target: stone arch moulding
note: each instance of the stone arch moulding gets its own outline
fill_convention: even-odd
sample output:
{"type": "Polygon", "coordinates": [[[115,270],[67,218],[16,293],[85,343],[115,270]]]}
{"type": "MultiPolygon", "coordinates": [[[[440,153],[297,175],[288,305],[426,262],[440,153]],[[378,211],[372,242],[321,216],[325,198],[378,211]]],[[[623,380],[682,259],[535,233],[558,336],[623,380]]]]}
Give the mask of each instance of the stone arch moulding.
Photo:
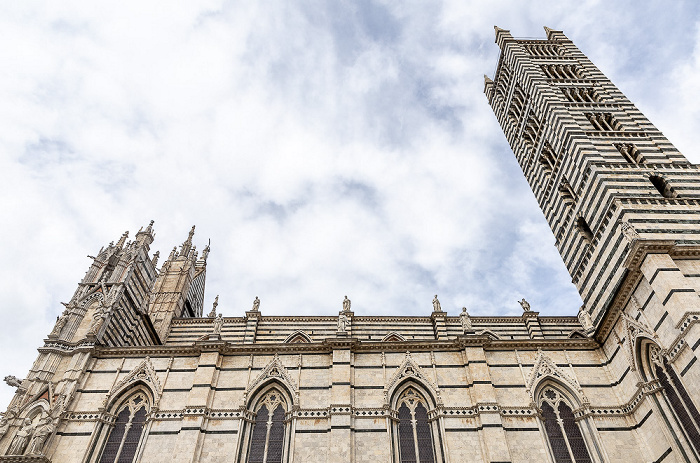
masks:
{"type": "Polygon", "coordinates": [[[395,331],[393,331],[388,333],[382,338],[382,342],[402,342],[407,340],[402,336],[402,335],[395,331]]]}
{"type": "Polygon", "coordinates": [[[411,380],[417,383],[424,388],[427,393],[430,394],[438,407],[443,405],[439,389],[435,383],[426,375],[412,357],[410,351],[407,351],[404,359],[400,366],[395,371],[391,378],[384,388],[384,401],[386,406],[390,406],[390,402],[396,390],[401,384],[407,380],[411,380]]]}
{"type": "Polygon", "coordinates": [[[287,370],[282,363],[277,352],[274,357],[256,378],[250,384],[247,388],[243,396],[243,406],[246,407],[250,398],[263,386],[267,383],[274,381],[278,382],[287,388],[292,400],[292,407],[298,407],[299,401],[299,389],[287,370]]]}
{"type": "Polygon", "coordinates": [[[655,334],[647,327],[642,323],[634,319],[625,313],[623,312],[621,316],[623,320],[627,342],[626,355],[632,371],[637,370],[637,358],[636,351],[639,338],[647,338],[655,343],[657,343],[655,334]]]}
{"type": "Polygon", "coordinates": [[[536,403],[538,391],[544,383],[552,381],[559,384],[570,391],[570,393],[582,403],[587,403],[588,401],[581,387],[576,380],[572,378],[553,362],[552,359],[539,349],[537,358],[527,383],[527,389],[533,402],[536,403]]]}
{"type": "Polygon", "coordinates": [[[311,343],[312,341],[310,337],[307,333],[302,330],[297,330],[291,334],[285,339],[284,343],[311,343]]]}
{"type": "Polygon", "coordinates": [[[140,383],[146,386],[150,393],[153,401],[152,408],[157,409],[162,391],[160,381],[151,362],[150,357],[146,357],[138,366],[131,370],[129,374],[115,385],[107,395],[103,403],[103,408],[122,395],[122,393],[136,384],[140,383]]]}

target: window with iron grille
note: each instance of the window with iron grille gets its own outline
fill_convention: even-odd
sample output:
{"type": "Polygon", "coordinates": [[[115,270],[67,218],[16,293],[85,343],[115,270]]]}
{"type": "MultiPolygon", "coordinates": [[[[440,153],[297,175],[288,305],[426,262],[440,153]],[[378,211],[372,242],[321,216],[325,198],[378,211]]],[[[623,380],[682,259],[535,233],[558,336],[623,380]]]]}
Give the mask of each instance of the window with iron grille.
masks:
{"type": "Polygon", "coordinates": [[[403,463],[435,463],[436,457],[431,424],[428,415],[428,406],[423,396],[412,386],[402,392],[397,403],[399,420],[398,425],[399,461],[403,463]]]}
{"type": "Polygon", "coordinates": [[[576,421],[572,410],[566,398],[557,390],[548,386],[542,391],[540,402],[545,430],[554,461],[558,463],[591,463],[592,461],[579,425],[576,421]]]}
{"type": "Polygon", "coordinates": [[[148,411],[148,401],[143,393],[137,393],[131,397],[118,408],[117,418],[108,438],[100,459],[99,463],[133,463],[139,445],[141,441],[148,411]]]}
{"type": "Polygon", "coordinates": [[[282,463],[284,452],[285,422],[286,404],[283,396],[277,389],[272,389],[258,402],[252,429],[247,459],[247,463],[282,463]]]}

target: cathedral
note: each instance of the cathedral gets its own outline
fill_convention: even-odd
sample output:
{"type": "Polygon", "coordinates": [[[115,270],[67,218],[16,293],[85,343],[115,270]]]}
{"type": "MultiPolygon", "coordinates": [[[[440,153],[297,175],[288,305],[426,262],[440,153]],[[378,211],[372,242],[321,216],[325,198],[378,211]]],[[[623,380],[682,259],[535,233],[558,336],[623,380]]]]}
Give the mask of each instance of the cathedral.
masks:
{"type": "Polygon", "coordinates": [[[257,298],[241,317],[225,317],[203,306],[209,246],[196,251],[194,231],[159,264],[159,255],[148,250],[154,239],[153,223],[101,249],[43,344],[26,378],[4,378],[17,391],[0,421],[0,462],[107,463],[271,463],[354,462],[359,463],[700,462],[700,215],[700,168],[687,160],[561,31],[545,28],[546,39],[515,39],[508,30],[494,29],[500,53],[494,78],[485,77],[484,93],[555,236],[557,248],[584,303],[576,316],[543,316],[523,299],[521,316],[471,316],[465,308],[456,316],[443,312],[437,295],[425,316],[355,316],[349,298],[338,302],[338,316],[277,316],[263,311],[257,298]]]}

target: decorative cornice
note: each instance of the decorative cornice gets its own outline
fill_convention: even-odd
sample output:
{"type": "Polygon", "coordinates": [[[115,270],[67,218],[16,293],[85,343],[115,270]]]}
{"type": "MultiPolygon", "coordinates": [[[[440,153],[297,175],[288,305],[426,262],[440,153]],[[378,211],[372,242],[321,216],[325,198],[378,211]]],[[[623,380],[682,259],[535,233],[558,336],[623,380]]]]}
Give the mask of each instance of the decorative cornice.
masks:
{"type": "Polygon", "coordinates": [[[495,340],[486,336],[474,335],[463,335],[449,340],[415,340],[399,342],[361,341],[356,338],[328,338],[321,342],[301,343],[260,343],[248,344],[219,341],[200,341],[187,345],[173,345],[112,347],[94,346],[94,355],[101,358],[118,357],[156,357],[160,356],[169,357],[181,355],[198,355],[204,352],[217,351],[222,354],[270,354],[329,353],[336,349],[349,349],[354,352],[399,352],[429,350],[458,350],[468,347],[481,347],[485,350],[534,350],[538,349],[549,350],[590,350],[601,346],[593,339],[573,339],[569,338],[547,339],[495,340]]]}

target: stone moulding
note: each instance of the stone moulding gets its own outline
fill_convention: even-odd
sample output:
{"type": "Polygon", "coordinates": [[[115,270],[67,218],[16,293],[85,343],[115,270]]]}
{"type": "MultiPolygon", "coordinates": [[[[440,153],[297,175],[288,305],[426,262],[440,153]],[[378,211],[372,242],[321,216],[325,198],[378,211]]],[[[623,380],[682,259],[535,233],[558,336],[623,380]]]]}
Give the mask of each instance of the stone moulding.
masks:
{"type": "Polygon", "coordinates": [[[287,369],[282,363],[276,352],[274,357],[263,369],[260,373],[249,385],[243,395],[243,407],[247,406],[248,401],[252,394],[256,393],[259,387],[269,381],[274,381],[280,383],[287,388],[293,402],[293,407],[298,407],[299,403],[299,390],[295,382],[291,377],[287,369]]]}
{"type": "Polygon", "coordinates": [[[99,358],[143,357],[182,356],[196,356],[204,352],[218,352],[222,354],[266,354],[283,353],[287,354],[310,353],[330,353],[335,349],[348,349],[359,352],[396,352],[437,350],[456,351],[468,347],[481,347],[488,351],[517,349],[530,351],[539,349],[546,350],[589,350],[601,347],[593,338],[581,339],[533,339],[511,340],[494,340],[486,336],[472,335],[462,335],[455,338],[443,341],[433,340],[396,342],[360,341],[355,338],[329,338],[321,342],[288,344],[282,343],[265,343],[253,344],[233,343],[221,341],[213,342],[202,341],[187,345],[171,346],[167,345],[124,347],[109,347],[95,346],[90,349],[99,358]]]}
{"type": "Polygon", "coordinates": [[[51,463],[51,460],[47,457],[43,455],[25,455],[21,456],[17,455],[13,455],[11,456],[0,456],[0,462],[7,463],[51,463]]]}
{"type": "Polygon", "coordinates": [[[137,382],[141,382],[145,384],[150,391],[153,397],[153,408],[157,409],[160,400],[161,390],[162,390],[160,381],[151,362],[150,357],[146,357],[138,366],[133,369],[120,381],[115,385],[112,388],[105,398],[103,406],[107,406],[110,402],[122,392],[131,387],[131,385],[137,382]]]}

